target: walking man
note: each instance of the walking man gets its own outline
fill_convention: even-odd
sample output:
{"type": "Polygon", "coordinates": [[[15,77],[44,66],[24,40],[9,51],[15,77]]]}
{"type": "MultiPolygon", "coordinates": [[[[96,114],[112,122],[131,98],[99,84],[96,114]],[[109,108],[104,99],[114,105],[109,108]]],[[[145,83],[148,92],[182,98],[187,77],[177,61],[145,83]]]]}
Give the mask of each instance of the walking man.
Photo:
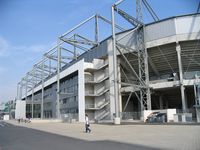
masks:
{"type": "Polygon", "coordinates": [[[85,125],[86,133],[89,132],[90,133],[91,132],[89,120],[87,113],[85,116],[85,125]]]}

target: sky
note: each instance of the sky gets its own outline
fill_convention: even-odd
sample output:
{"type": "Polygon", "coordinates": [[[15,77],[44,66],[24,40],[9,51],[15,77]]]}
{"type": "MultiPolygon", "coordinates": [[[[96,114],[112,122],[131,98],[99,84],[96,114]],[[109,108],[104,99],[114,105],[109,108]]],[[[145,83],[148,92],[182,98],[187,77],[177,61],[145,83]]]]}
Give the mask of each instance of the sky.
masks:
{"type": "MultiPolygon", "coordinates": [[[[97,13],[109,19],[111,18],[111,5],[117,1],[115,0],[0,0],[0,102],[11,100],[15,99],[17,91],[17,84],[26,73],[31,70],[33,65],[42,58],[43,54],[55,44],[59,36],[65,32],[89,17],[97,13]]],[[[195,13],[198,6],[199,0],[147,0],[160,19],[162,19],[174,16],[195,13]]],[[[135,16],[135,0],[125,0],[119,7],[131,15],[135,16]]],[[[147,23],[153,21],[147,11],[144,9],[144,21],[147,23]]],[[[108,29],[111,30],[110,28],[104,29],[102,25],[103,34],[106,35],[108,29]]],[[[87,30],[91,27],[87,28],[87,30]]]]}

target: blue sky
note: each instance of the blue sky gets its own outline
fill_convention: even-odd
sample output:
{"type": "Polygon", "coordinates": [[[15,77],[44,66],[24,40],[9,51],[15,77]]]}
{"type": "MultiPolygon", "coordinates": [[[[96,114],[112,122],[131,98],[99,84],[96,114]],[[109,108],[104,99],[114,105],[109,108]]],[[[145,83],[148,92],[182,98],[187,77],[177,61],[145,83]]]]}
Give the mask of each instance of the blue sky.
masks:
{"type": "MultiPolygon", "coordinates": [[[[16,94],[16,87],[21,78],[32,68],[33,64],[40,60],[45,52],[55,44],[58,36],[92,15],[97,13],[110,19],[110,9],[115,0],[0,0],[0,101],[7,101],[15,98],[16,94]]],[[[159,17],[161,19],[173,16],[187,14],[196,12],[199,0],[147,0],[159,17]]],[[[127,0],[119,7],[121,8],[129,13],[129,14],[134,13],[134,7],[135,0],[127,0]]],[[[145,22],[150,22],[152,21],[146,11],[144,10],[145,22]]]]}

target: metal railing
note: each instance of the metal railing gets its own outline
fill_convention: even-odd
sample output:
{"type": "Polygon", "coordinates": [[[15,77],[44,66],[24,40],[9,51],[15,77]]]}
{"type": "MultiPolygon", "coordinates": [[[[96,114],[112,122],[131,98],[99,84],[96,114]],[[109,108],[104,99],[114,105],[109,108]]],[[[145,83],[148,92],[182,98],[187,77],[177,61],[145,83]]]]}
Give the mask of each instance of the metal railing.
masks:
{"type": "Polygon", "coordinates": [[[85,107],[87,109],[95,108],[95,105],[93,104],[86,104],[85,107]]]}
{"type": "Polygon", "coordinates": [[[104,76],[101,78],[97,80],[93,78],[95,77],[89,77],[85,78],[85,83],[90,83],[91,82],[96,83],[100,83],[109,77],[109,74],[108,73],[104,73],[104,76]]]}
{"type": "Polygon", "coordinates": [[[140,120],[141,114],[141,112],[121,112],[120,115],[122,120],[140,120]]]}
{"type": "Polygon", "coordinates": [[[67,122],[72,123],[78,121],[78,113],[69,113],[65,114],[61,114],[61,118],[63,122],[67,122]]]}
{"type": "Polygon", "coordinates": [[[196,122],[197,118],[196,117],[196,112],[195,108],[191,108],[189,109],[184,110],[180,109],[176,109],[176,113],[179,114],[192,114],[192,121],[196,122]]]}
{"type": "Polygon", "coordinates": [[[105,101],[101,104],[99,105],[94,106],[96,105],[94,104],[86,104],[85,107],[87,109],[91,109],[92,108],[97,109],[101,109],[110,103],[109,102],[108,100],[105,101]]]}
{"type": "Polygon", "coordinates": [[[106,109],[101,110],[101,112],[97,113],[99,114],[95,116],[95,120],[98,121],[104,119],[108,114],[109,116],[109,112],[110,113],[108,108],[104,108],[106,109]]]}

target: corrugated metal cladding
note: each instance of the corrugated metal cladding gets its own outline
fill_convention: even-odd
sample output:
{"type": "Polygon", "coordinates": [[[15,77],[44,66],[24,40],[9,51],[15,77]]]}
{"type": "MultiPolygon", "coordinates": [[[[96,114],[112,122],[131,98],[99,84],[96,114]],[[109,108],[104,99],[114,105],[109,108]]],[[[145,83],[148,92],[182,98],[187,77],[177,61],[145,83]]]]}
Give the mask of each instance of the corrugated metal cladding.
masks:
{"type": "Polygon", "coordinates": [[[196,33],[200,32],[200,15],[194,15],[190,16],[187,16],[176,18],[177,34],[192,33],[196,33]]]}
{"type": "Polygon", "coordinates": [[[126,47],[131,47],[132,49],[136,49],[136,44],[137,34],[136,30],[135,32],[131,32],[131,31],[132,30],[122,33],[118,34],[116,37],[116,41],[121,44],[124,45],[128,46],[126,47]],[[130,34],[127,33],[129,33],[130,31],[130,34]]]}
{"type": "Polygon", "coordinates": [[[176,34],[175,25],[175,20],[173,19],[169,19],[171,20],[167,20],[146,26],[146,30],[145,34],[146,38],[145,37],[146,41],[147,42],[152,41],[158,39],[164,38],[169,36],[174,35],[176,34]]]}
{"type": "MultiPolygon", "coordinates": [[[[171,44],[164,45],[156,47],[155,47],[148,49],[148,57],[150,58],[156,69],[159,73],[161,75],[170,74],[174,72],[178,72],[178,65],[176,47],[175,43],[171,43],[171,44]]],[[[151,65],[149,64],[150,77],[155,75],[151,65]]]]}
{"type": "Polygon", "coordinates": [[[101,43],[100,44],[100,45],[91,49],[91,50],[84,53],[77,59],[80,60],[84,58],[85,62],[92,62],[94,58],[99,58],[103,57],[107,55],[108,44],[108,40],[106,40],[101,43]]]}
{"type": "Polygon", "coordinates": [[[200,71],[200,67],[199,63],[200,57],[200,40],[195,40],[193,41],[188,41],[180,42],[181,50],[182,63],[183,71],[187,72],[190,71],[200,71]]]}

